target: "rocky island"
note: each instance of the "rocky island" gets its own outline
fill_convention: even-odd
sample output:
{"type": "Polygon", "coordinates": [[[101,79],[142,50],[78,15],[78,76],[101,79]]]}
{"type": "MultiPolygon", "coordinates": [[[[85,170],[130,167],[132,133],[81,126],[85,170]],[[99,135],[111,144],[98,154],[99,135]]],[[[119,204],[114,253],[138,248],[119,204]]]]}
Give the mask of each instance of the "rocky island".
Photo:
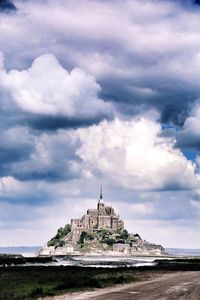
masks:
{"type": "Polygon", "coordinates": [[[38,255],[41,256],[68,255],[92,254],[111,255],[117,255],[122,254],[131,255],[159,255],[164,254],[164,248],[160,245],[153,244],[142,239],[139,234],[129,233],[124,227],[124,222],[117,213],[116,215],[114,208],[106,205],[103,199],[102,188],[101,188],[99,200],[97,204],[97,209],[88,209],[86,214],[79,219],[72,219],[70,224],[68,224],[63,227],[59,228],[55,236],[39,251],[38,255]]]}

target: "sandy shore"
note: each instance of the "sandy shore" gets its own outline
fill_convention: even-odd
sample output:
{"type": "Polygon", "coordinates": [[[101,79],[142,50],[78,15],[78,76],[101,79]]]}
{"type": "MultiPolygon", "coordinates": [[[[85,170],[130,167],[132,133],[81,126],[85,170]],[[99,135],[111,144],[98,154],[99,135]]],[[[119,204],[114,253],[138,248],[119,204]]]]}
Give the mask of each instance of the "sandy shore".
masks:
{"type": "Polygon", "coordinates": [[[44,298],[42,299],[49,300],[85,300],[89,299],[94,300],[127,300],[131,299],[138,300],[146,299],[151,300],[159,299],[166,300],[172,299],[189,300],[196,300],[200,299],[200,271],[195,272],[191,271],[189,272],[172,272],[164,274],[157,274],[152,278],[150,280],[112,287],[90,291],[70,293],[65,295],[44,298]]]}

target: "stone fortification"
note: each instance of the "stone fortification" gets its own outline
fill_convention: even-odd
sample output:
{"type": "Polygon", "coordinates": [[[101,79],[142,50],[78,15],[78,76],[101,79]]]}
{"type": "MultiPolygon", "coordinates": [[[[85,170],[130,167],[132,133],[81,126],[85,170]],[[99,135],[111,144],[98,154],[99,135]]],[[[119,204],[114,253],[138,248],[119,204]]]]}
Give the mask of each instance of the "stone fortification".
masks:
{"type": "Polygon", "coordinates": [[[124,229],[124,222],[120,219],[119,215],[116,214],[114,210],[111,206],[106,206],[104,202],[102,192],[102,188],[101,190],[100,197],[97,205],[97,209],[88,209],[86,214],[81,217],[83,218],[77,219],[72,219],[71,222],[71,238],[72,242],[78,242],[83,231],[90,233],[92,233],[95,231],[104,230],[102,229],[108,230],[112,232],[116,231],[119,229],[124,229]]]}

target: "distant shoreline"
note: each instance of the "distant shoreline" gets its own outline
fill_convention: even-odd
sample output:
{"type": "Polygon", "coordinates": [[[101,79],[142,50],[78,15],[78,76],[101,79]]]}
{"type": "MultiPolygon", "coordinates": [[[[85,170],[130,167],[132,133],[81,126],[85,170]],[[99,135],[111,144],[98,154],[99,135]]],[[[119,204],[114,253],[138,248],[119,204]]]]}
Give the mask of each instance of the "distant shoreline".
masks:
{"type": "MultiPolygon", "coordinates": [[[[6,247],[6,246],[3,247],[4,246],[0,247],[0,254],[4,253],[9,254],[21,254],[25,256],[35,256],[36,254],[42,246],[10,246],[6,247]]],[[[165,248],[165,250],[169,255],[170,256],[193,256],[200,256],[200,249],[196,249],[180,248],[165,248]]],[[[139,256],[141,256],[140,253],[139,256]]]]}

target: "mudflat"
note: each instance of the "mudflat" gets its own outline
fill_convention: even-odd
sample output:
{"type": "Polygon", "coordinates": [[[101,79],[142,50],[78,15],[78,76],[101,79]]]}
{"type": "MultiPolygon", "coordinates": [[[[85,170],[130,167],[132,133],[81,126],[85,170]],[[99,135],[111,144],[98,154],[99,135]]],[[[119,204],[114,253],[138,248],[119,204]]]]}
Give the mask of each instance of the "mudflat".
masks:
{"type": "Polygon", "coordinates": [[[86,292],[80,292],[72,293],[65,295],[61,296],[57,296],[49,298],[44,298],[47,300],[84,300],[88,299],[93,300],[127,300],[131,299],[138,300],[154,300],[158,299],[163,300],[173,300],[177,299],[184,300],[196,300],[200,299],[200,271],[192,271],[188,272],[172,272],[160,275],[147,281],[139,282],[123,285],[118,287],[106,288],[101,290],[97,290],[86,292]]]}

